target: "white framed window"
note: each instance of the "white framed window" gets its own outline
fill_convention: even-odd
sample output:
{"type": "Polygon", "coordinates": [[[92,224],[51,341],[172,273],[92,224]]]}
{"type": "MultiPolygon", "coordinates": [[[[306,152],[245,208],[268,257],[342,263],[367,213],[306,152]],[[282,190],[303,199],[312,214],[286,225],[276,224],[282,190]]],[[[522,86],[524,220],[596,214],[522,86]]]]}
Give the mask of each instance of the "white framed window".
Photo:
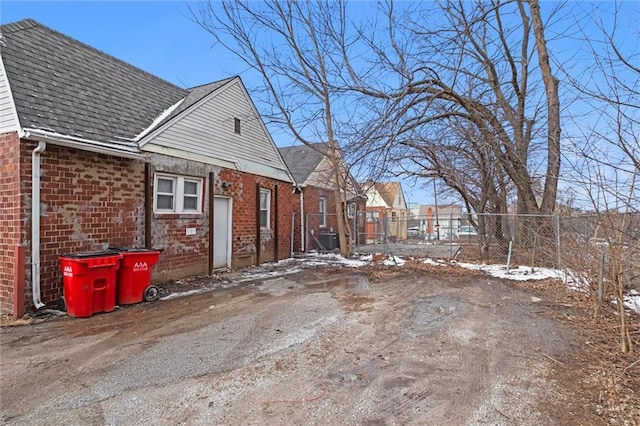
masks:
{"type": "Polygon", "coordinates": [[[320,196],[319,201],[319,226],[322,227],[326,227],[327,223],[326,199],[327,198],[321,197],[320,196]]]}
{"type": "Polygon", "coordinates": [[[367,211],[366,214],[367,222],[378,222],[379,220],[379,212],[375,211],[367,211]]]}
{"type": "Polygon", "coordinates": [[[356,203],[348,203],[347,206],[347,214],[348,218],[352,218],[355,216],[356,208],[356,203]]]}
{"type": "Polygon", "coordinates": [[[165,174],[155,174],[154,211],[158,213],[202,213],[202,197],[203,179],[165,174]]]}
{"type": "Polygon", "coordinates": [[[260,189],[260,228],[270,229],[270,207],[271,191],[264,189],[260,189]]]}
{"type": "Polygon", "coordinates": [[[393,222],[397,221],[398,218],[396,212],[392,212],[391,215],[391,219],[393,222]]]}
{"type": "Polygon", "coordinates": [[[240,135],[241,133],[241,120],[238,118],[234,118],[234,133],[240,135]]]}

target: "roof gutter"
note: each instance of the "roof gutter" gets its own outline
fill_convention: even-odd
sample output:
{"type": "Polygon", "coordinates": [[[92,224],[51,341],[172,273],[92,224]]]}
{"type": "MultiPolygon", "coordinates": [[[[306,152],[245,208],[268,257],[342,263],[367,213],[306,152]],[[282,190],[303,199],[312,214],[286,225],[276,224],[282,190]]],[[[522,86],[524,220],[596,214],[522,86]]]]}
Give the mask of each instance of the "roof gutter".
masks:
{"type": "Polygon", "coordinates": [[[108,144],[95,141],[56,133],[38,129],[23,129],[23,138],[40,142],[44,142],[59,146],[119,157],[140,160],[145,160],[145,155],[132,151],[138,148],[129,147],[130,151],[116,148],[108,144]]]}
{"type": "Polygon", "coordinates": [[[40,140],[37,146],[32,152],[32,215],[31,224],[32,234],[31,239],[32,275],[31,279],[32,283],[32,297],[35,308],[40,309],[46,305],[41,301],[40,288],[40,197],[40,178],[41,174],[40,163],[41,154],[46,150],[46,143],[40,140]]]}

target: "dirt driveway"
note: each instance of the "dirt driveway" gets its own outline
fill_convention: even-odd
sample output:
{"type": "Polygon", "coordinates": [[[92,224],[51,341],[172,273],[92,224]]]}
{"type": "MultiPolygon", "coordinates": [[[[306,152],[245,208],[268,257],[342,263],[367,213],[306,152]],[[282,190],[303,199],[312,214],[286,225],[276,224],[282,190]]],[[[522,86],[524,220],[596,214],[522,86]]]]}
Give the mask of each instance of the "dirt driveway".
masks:
{"type": "Polygon", "coordinates": [[[571,400],[570,392],[554,380],[553,367],[567,364],[574,347],[574,334],[545,314],[555,309],[553,302],[513,288],[497,279],[475,274],[462,277],[423,269],[403,268],[403,273],[387,273],[383,270],[315,269],[182,298],[132,306],[86,319],[64,318],[30,326],[3,328],[1,335],[1,421],[5,424],[373,424],[493,425],[598,424],[597,418],[571,400]]]}

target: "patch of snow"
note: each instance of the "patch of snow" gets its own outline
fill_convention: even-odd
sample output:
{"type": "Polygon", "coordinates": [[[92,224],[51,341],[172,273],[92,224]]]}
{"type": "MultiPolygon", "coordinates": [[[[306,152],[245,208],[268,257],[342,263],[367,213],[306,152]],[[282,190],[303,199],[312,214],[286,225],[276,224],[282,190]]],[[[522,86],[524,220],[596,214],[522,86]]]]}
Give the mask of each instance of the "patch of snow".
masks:
{"type": "Polygon", "coordinates": [[[423,263],[430,265],[437,266],[441,266],[445,265],[445,263],[444,261],[440,259],[436,261],[433,260],[429,258],[425,258],[427,259],[424,259],[423,263]]]}
{"type": "Polygon", "coordinates": [[[402,266],[405,264],[405,260],[397,256],[393,256],[393,258],[391,259],[385,259],[383,262],[384,265],[389,266],[402,266]]]}
{"type": "Polygon", "coordinates": [[[164,111],[145,129],[132,140],[137,142],[149,133],[161,122],[173,112],[186,98],[185,97],[173,105],[168,108],[164,111]]]}
{"type": "Polygon", "coordinates": [[[69,143],[76,142],[99,148],[103,148],[111,150],[116,150],[131,153],[139,153],[139,149],[138,144],[132,141],[110,143],[87,139],[78,136],[61,134],[54,131],[50,131],[43,129],[24,128],[23,132],[27,134],[31,134],[60,141],[68,141],[69,143]]]}
{"type": "Polygon", "coordinates": [[[337,263],[339,263],[347,267],[357,268],[360,267],[368,265],[371,262],[354,259],[349,259],[343,258],[337,263]]]}
{"type": "Polygon", "coordinates": [[[640,294],[638,291],[631,289],[627,295],[623,297],[624,305],[627,308],[634,311],[640,315],[640,294]]]}
{"type": "Polygon", "coordinates": [[[181,297],[198,294],[210,291],[210,289],[206,288],[201,288],[199,289],[195,289],[183,292],[180,292],[172,293],[164,297],[161,297],[160,300],[168,300],[176,298],[181,297]]]}
{"type": "Polygon", "coordinates": [[[523,266],[507,269],[506,265],[488,264],[475,264],[459,262],[457,265],[466,269],[477,270],[483,271],[497,278],[504,278],[518,281],[539,280],[549,278],[553,278],[565,280],[566,276],[564,272],[552,269],[544,268],[534,268],[523,266]]]}
{"type": "MultiPolygon", "coordinates": [[[[495,277],[520,281],[535,280],[550,278],[562,280],[569,289],[585,293],[589,291],[589,285],[586,277],[577,274],[571,271],[563,271],[546,268],[532,268],[524,266],[509,269],[508,274],[506,265],[495,265],[477,264],[457,262],[457,265],[466,269],[483,271],[495,277]]],[[[635,290],[631,290],[623,298],[625,307],[640,314],[640,293],[635,290]]],[[[435,262],[426,259],[424,263],[434,264],[435,262]]]]}

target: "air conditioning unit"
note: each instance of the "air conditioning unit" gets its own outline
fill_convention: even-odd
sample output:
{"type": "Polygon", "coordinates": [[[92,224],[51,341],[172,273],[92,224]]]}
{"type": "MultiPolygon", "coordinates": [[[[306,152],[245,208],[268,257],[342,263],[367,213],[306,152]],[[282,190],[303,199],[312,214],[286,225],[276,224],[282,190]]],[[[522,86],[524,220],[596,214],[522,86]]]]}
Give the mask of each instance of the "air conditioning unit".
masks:
{"type": "Polygon", "coordinates": [[[319,239],[320,243],[324,248],[326,250],[334,250],[339,247],[339,241],[336,233],[325,233],[319,235],[319,239]]]}

